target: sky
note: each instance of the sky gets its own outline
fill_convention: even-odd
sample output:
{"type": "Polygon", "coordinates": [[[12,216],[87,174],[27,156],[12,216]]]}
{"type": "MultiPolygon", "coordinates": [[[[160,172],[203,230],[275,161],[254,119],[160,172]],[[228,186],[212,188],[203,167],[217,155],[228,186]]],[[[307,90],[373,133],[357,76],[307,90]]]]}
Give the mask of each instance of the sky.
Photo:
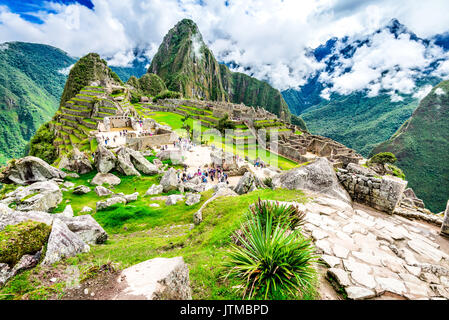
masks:
{"type": "MultiPolygon", "coordinates": [[[[75,57],[80,57],[90,52],[96,52],[108,59],[110,65],[125,66],[131,63],[136,49],[151,59],[156,52],[165,34],[181,19],[190,18],[197,23],[205,41],[220,62],[235,62],[239,66],[236,71],[249,72],[258,79],[265,80],[280,90],[297,87],[304,84],[307,78],[323,68],[323,64],[310,55],[310,48],[315,48],[333,37],[358,39],[370,34],[389,23],[394,17],[421,38],[429,38],[449,31],[449,1],[445,0],[224,0],[55,0],[48,1],[34,0],[27,1],[0,0],[0,42],[23,41],[49,44],[62,49],[75,57]]],[[[346,74],[341,69],[321,75],[321,80],[329,84],[321,96],[328,97],[331,92],[347,93],[363,89],[374,96],[382,89],[391,90],[392,99],[399,99],[397,93],[415,93],[416,85],[411,75],[419,68],[426,68],[430,63],[438,61],[440,76],[449,76],[449,56],[433,45],[428,46],[407,37],[397,39],[388,34],[373,35],[373,44],[359,49],[350,61],[341,58],[341,64],[352,69],[346,74]],[[386,79],[385,70],[391,71],[386,79]]]]}

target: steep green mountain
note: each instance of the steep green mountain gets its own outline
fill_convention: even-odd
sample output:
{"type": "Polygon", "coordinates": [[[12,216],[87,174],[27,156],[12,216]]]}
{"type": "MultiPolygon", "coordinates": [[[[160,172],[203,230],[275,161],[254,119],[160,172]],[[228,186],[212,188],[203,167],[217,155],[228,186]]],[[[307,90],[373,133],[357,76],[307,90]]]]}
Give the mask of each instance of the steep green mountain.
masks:
{"type": "Polygon", "coordinates": [[[95,81],[99,82],[99,85],[105,85],[109,83],[115,83],[120,84],[121,80],[116,73],[111,70],[107,65],[107,62],[95,53],[90,53],[83,57],[75,64],[71,70],[63,91],[60,102],[60,107],[64,106],[66,102],[77,95],[83,87],[90,85],[91,82],[95,81]]]}
{"type": "Polygon", "coordinates": [[[204,43],[202,36],[197,26],[192,20],[184,19],[168,32],[153,59],[148,72],[157,74],[164,80],[169,90],[181,92],[186,98],[202,98],[210,100],[227,101],[235,103],[243,103],[250,106],[260,106],[276,114],[285,120],[290,121],[291,115],[287,105],[279,91],[273,88],[267,83],[240,73],[231,72],[227,66],[218,63],[213,54],[204,43]]]}
{"type": "Polygon", "coordinates": [[[39,127],[52,116],[57,109],[67,76],[68,69],[76,60],[61,50],[50,46],[30,43],[11,42],[0,44],[0,164],[4,164],[9,158],[24,156],[26,145],[39,127]]]}
{"type": "Polygon", "coordinates": [[[138,79],[132,75],[126,83],[132,86],[144,95],[150,96],[154,97],[163,91],[167,90],[166,86],[164,82],[157,74],[147,73],[138,79]]]}
{"type": "Polygon", "coordinates": [[[389,95],[382,95],[375,97],[368,97],[363,93],[358,92],[345,96],[333,95],[330,101],[323,102],[316,106],[307,109],[302,115],[303,118],[311,132],[331,138],[356,150],[362,155],[367,156],[375,146],[391,137],[399,128],[411,115],[418,105],[418,100],[410,96],[404,98],[404,101],[392,103],[389,95]]]}
{"type": "Polygon", "coordinates": [[[444,81],[432,89],[431,93],[423,99],[411,117],[389,140],[383,143],[373,150],[373,154],[386,151],[394,153],[398,159],[398,165],[405,173],[410,186],[414,189],[418,197],[422,198],[427,206],[434,212],[443,211],[449,198],[449,85],[449,81],[444,81]]]}
{"type": "Polygon", "coordinates": [[[108,67],[107,62],[95,53],[89,53],[78,61],[71,69],[62,94],[59,108],[50,121],[39,128],[36,134],[30,142],[30,155],[39,157],[50,163],[52,163],[63,155],[69,153],[76,145],[81,151],[90,150],[94,147],[94,143],[88,139],[88,132],[97,128],[97,123],[107,116],[115,116],[118,105],[104,98],[107,94],[105,87],[114,88],[118,95],[125,95],[122,89],[116,89],[111,86],[120,86],[122,82],[115,72],[108,67]]]}

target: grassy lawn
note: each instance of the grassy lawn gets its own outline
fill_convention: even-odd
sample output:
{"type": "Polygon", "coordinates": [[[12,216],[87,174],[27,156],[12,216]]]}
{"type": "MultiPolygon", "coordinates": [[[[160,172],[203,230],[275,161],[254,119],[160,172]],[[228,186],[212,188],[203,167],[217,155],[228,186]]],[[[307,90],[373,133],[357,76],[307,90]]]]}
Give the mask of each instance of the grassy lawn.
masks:
{"type": "MultiPolygon", "coordinates": [[[[81,271],[81,275],[92,266],[110,262],[114,262],[122,269],[143,261],[157,257],[169,257],[182,256],[189,267],[193,299],[242,299],[232,288],[235,284],[223,278],[225,274],[222,264],[230,248],[232,233],[240,227],[250,204],[254,203],[258,198],[285,201],[305,202],[306,198],[300,190],[277,190],[265,189],[242,195],[237,199],[233,197],[219,198],[208,205],[203,212],[203,222],[198,226],[193,227],[192,222],[193,213],[197,211],[203,202],[211,196],[211,191],[203,192],[201,203],[190,207],[181,202],[173,206],[167,207],[161,202],[161,208],[151,208],[146,205],[154,201],[141,197],[138,201],[124,205],[115,205],[108,210],[94,214],[95,218],[105,229],[110,236],[106,244],[91,246],[91,251],[55,264],[53,268],[65,268],[76,265],[81,271]]],[[[0,299],[20,299],[24,294],[32,292],[28,296],[32,299],[46,299],[57,292],[61,293],[65,283],[58,282],[46,287],[41,286],[35,276],[44,272],[41,265],[16,277],[0,290],[0,299]]],[[[83,207],[87,199],[82,197],[72,197],[71,205],[75,208],[83,207]]],[[[118,187],[123,188],[133,181],[124,181],[118,187]]],[[[134,181],[138,190],[146,189],[146,182],[144,187],[134,181]]],[[[85,175],[81,180],[88,179],[85,175]]]]}

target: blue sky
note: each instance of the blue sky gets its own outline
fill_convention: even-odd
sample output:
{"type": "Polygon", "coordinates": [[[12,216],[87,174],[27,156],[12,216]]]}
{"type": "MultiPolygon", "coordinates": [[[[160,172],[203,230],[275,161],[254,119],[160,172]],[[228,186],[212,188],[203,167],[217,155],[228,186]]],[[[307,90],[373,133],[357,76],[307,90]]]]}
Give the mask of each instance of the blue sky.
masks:
{"type": "Polygon", "coordinates": [[[36,15],[38,12],[53,13],[53,14],[57,12],[48,6],[48,2],[58,3],[60,4],[67,5],[75,3],[78,3],[92,9],[94,4],[89,0],[44,0],[23,0],[19,1],[15,0],[0,0],[0,5],[6,5],[11,11],[11,12],[19,14],[22,18],[28,21],[34,23],[41,24],[44,22],[36,15]]]}
{"type": "MultiPolygon", "coordinates": [[[[389,23],[391,19],[396,18],[419,37],[429,39],[436,35],[449,31],[449,0],[206,0],[30,0],[26,1],[10,0],[0,0],[0,42],[19,41],[49,44],[65,51],[76,58],[95,51],[108,60],[109,65],[128,66],[136,57],[136,52],[151,59],[156,52],[165,34],[181,19],[190,18],[197,23],[205,41],[219,61],[227,63],[231,62],[240,67],[235,71],[250,73],[257,78],[265,80],[280,90],[297,87],[303,84],[306,79],[322,69],[324,65],[310,56],[310,48],[314,48],[334,37],[348,37],[353,40],[363,39],[389,23]]],[[[430,48],[405,36],[397,39],[385,32],[372,37],[372,45],[361,47],[351,60],[340,60],[341,67],[352,69],[351,73],[324,74],[326,83],[330,83],[337,92],[346,93],[356,90],[367,90],[374,95],[383,88],[410,93],[415,87],[415,82],[409,76],[434,61],[443,61],[440,69],[449,75],[449,55],[436,48],[430,48]],[[391,71],[385,83],[378,71],[387,69],[391,71]]]]}

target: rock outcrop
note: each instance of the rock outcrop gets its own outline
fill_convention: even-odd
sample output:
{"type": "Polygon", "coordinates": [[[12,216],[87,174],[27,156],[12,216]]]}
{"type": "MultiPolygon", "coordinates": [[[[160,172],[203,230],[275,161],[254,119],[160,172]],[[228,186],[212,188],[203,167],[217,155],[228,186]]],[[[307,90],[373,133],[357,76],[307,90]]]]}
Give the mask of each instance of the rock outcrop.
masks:
{"type": "Polygon", "coordinates": [[[123,174],[127,176],[141,176],[141,175],[134,166],[132,162],[131,161],[130,153],[128,152],[127,148],[122,148],[118,151],[117,156],[117,170],[119,171],[123,174]]]}
{"type": "Polygon", "coordinates": [[[161,184],[164,192],[168,192],[177,189],[179,184],[176,171],[174,168],[170,168],[170,169],[166,171],[162,178],[160,182],[160,186],[161,184]]]}
{"type": "Polygon", "coordinates": [[[351,163],[347,166],[346,170],[340,169],[337,174],[339,179],[354,201],[367,205],[371,207],[391,214],[395,210],[402,198],[403,193],[407,185],[407,181],[395,177],[389,176],[378,177],[372,170],[351,163]]]}
{"type": "Polygon", "coordinates": [[[154,195],[161,194],[163,191],[163,186],[161,185],[157,185],[153,184],[147,191],[145,194],[146,195],[154,195]]]}
{"type": "Polygon", "coordinates": [[[201,198],[201,194],[197,194],[189,193],[187,194],[186,195],[186,199],[185,203],[187,206],[191,206],[196,204],[200,202],[201,198]]]}
{"type": "Polygon", "coordinates": [[[105,174],[109,172],[113,169],[115,168],[117,159],[115,155],[109,150],[107,148],[100,144],[95,152],[94,161],[95,166],[98,172],[101,173],[105,174]]]}
{"type": "Polygon", "coordinates": [[[71,257],[76,255],[80,253],[84,253],[90,251],[90,247],[76,234],[69,230],[67,226],[63,221],[59,219],[55,219],[52,225],[52,229],[47,245],[47,249],[45,257],[42,264],[46,265],[50,265],[65,258],[71,257]]]}
{"type": "Polygon", "coordinates": [[[73,146],[73,150],[70,153],[68,157],[64,157],[60,162],[59,167],[61,169],[66,169],[75,172],[79,174],[84,174],[92,171],[93,169],[92,165],[88,157],[77,148],[73,146]]]}
{"type": "Polygon", "coordinates": [[[247,171],[239,181],[234,190],[237,194],[241,195],[250,192],[254,191],[260,188],[264,188],[265,187],[263,183],[252,173],[247,171]]]}
{"type": "Polygon", "coordinates": [[[56,208],[62,200],[62,193],[57,183],[53,181],[43,181],[34,183],[26,187],[20,187],[14,191],[6,195],[6,197],[0,202],[7,204],[14,202],[17,204],[17,210],[22,211],[43,211],[47,212],[52,209],[56,208]]]}
{"type": "Polygon", "coordinates": [[[102,184],[117,185],[121,183],[121,182],[120,178],[110,173],[100,173],[100,172],[92,179],[91,184],[94,185],[104,185],[102,184]]]}
{"type": "Polygon", "coordinates": [[[95,193],[99,196],[101,197],[113,194],[114,193],[110,190],[102,186],[96,186],[95,189],[95,193]]]}
{"type": "Polygon", "coordinates": [[[318,158],[317,160],[307,165],[297,168],[292,169],[273,178],[273,185],[277,188],[283,188],[291,190],[299,190],[304,189],[325,194],[344,201],[350,203],[351,199],[348,193],[340,184],[336,174],[332,165],[326,158],[318,158]]]}
{"type": "Polygon", "coordinates": [[[53,179],[64,179],[67,175],[62,171],[53,167],[40,158],[28,156],[23,158],[10,162],[3,172],[0,173],[0,182],[7,183],[13,183],[21,185],[25,185],[37,182],[41,182],[53,179]]]}
{"type": "Polygon", "coordinates": [[[107,240],[108,236],[105,231],[91,215],[76,216],[78,217],[66,218],[64,217],[60,219],[67,225],[68,229],[78,235],[85,243],[90,245],[97,244],[102,244],[107,240]]]}
{"type": "Polygon", "coordinates": [[[90,188],[84,185],[80,185],[76,187],[75,187],[73,191],[74,195],[75,194],[81,195],[89,193],[91,190],[90,188]]]}
{"type": "Polygon", "coordinates": [[[123,289],[115,295],[114,300],[134,300],[138,299],[151,300],[192,300],[189,277],[189,270],[182,257],[174,258],[157,258],[143,262],[123,270],[119,278],[119,287],[123,289]]]}

